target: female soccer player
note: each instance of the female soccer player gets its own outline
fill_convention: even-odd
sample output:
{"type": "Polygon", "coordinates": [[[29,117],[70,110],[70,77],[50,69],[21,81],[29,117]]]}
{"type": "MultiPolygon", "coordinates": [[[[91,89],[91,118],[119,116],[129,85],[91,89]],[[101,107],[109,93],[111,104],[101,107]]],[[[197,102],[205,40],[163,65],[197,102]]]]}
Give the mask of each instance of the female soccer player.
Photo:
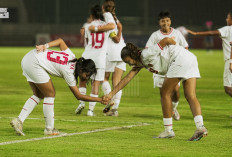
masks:
{"type": "Polygon", "coordinates": [[[225,63],[223,81],[224,79],[224,89],[227,94],[232,97],[232,59],[232,53],[230,44],[231,40],[230,39],[232,36],[232,11],[227,14],[227,16],[226,21],[227,25],[217,30],[202,32],[194,32],[190,30],[188,30],[189,33],[193,35],[207,36],[212,35],[216,36],[220,36],[222,40],[222,44],[224,55],[224,59],[225,63]]]}
{"type": "Polygon", "coordinates": [[[163,114],[163,119],[165,131],[155,138],[171,138],[175,136],[175,135],[172,129],[172,98],[171,100],[172,93],[177,84],[182,80],[183,84],[185,97],[189,104],[192,112],[197,129],[194,134],[189,140],[192,141],[200,140],[202,137],[207,135],[207,130],[203,124],[203,118],[201,114],[201,107],[196,97],[196,79],[200,77],[197,60],[195,56],[190,52],[182,47],[177,45],[170,45],[177,43],[171,38],[166,37],[156,44],[143,50],[138,49],[137,47],[129,43],[122,49],[121,56],[124,62],[134,66],[132,70],[120,82],[109,94],[105,96],[105,100],[110,100],[114,94],[115,94],[129,83],[132,78],[143,68],[145,68],[154,73],[165,75],[166,77],[164,81],[163,86],[161,89],[161,99],[163,114]]]}
{"type": "MultiPolygon", "coordinates": [[[[167,11],[163,11],[159,13],[158,17],[158,21],[160,28],[160,29],[152,33],[149,39],[146,44],[146,47],[149,47],[157,43],[166,37],[169,37],[174,39],[178,45],[185,47],[187,50],[188,48],[188,44],[184,36],[177,30],[171,27],[171,13],[167,11]]],[[[174,88],[172,97],[173,111],[173,117],[175,120],[179,120],[180,118],[179,111],[178,113],[177,107],[179,103],[180,92],[179,94],[179,92],[180,84],[176,84],[178,85],[174,88]]],[[[158,87],[160,90],[160,92],[164,81],[165,76],[163,75],[155,74],[154,72],[153,76],[154,84],[154,88],[158,87]]]]}
{"type": "MultiPolygon", "coordinates": [[[[122,61],[121,56],[121,51],[125,44],[124,40],[122,36],[122,26],[121,24],[116,17],[115,12],[115,4],[113,0],[105,0],[105,1],[102,6],[103,14],[105,21],[107,25],[99,27],[97,32],[101,32],[103,31],[110,30],[110,38],[108,38],[107,49],[105,73],[105,78],[102,84],[102,87],[104,94],[108,94],[111,90],[111,87],[109,83],[109,79],[111,72],[112,74],[112,83],[114,88],[120,81],[123,73],[125,70],[126,72],[126,64],[122,61]],[[109,25],[114,27],[114,29],[112,29],[109,25]]],[[[121,98],[122,92],[121,90],[113,97],[114,105],[110,111],[105,114],[108,116],[118,116],[118,109],[121,98]]],[[[80,104],[76,110],[76,114],[80,114],[85,105],[83,101],[81,101],[80,104]]],[[[91,32],[95,32],[95,27],[91,26],[90,25],[89,29],[91,32]]],[[[80,89],[82,90],[86,92],[86,89],[80,89]]]]}
{"type": "Polygon", "coordinates": [[[19,116],[11,121],[11,125],[15,130],[18,135],[25,136],[23,132],[23,124],[24,120],[28,117],[38,103],[43,99],[43,111],[45,119],[45,126],[44,135],[58,135],[59,131],[54,128],[54,109],[55,89],[51,80],[48,74],[64,78],[73,94],[78,100],[89,101],[95,101],[103,103],[102,98],[92,97],[80,94],[80,93],[76,85],[79,76],[80,80],[87,81],[89,80],[90,76],[96,74],[96,68],[94,62],[90,59],[79,58],[78,60],[62,39],[58,39],[48,43],[44,45],[40,45],[26,54],[22,60],[21,65],[22,63],[23,74],[27,79],[31,88],[32,88],[33,94],[26,102],[23,107],[19,116]],[[61,51],[56,51],[46,49],[55,46],[59,46],[61,51]]]}
{"type": "MultiPolygon", "coordinates": [[[[92,90],[90,96],[94,97],[98,97],[99,87],[100,83],[104,80],[105,72],[105,64],[107,47],[107,43],[109,36],[109,32],[99,32],[91,33],[88,29],[89,26],[92,25],[97,29],[102,26],[107,24],[104,21],[104,19],[101,7],[98,5],[96,5],[91,8],[91,13],[90,17],[92,22],[88,24],[89,25],[85,27],[85,37],[87,41],[87,46],[86,44],[85,50],[81,57],[83,57],[87,59],[91,59],[95,62],[97,70],[97,72],[96,76],[90,78],[93,79],[92,86],[92,90]]],[[[94,116],[94,112],[93,111],[96,104],[96,102],[90,102],[89,105],[89,109],[87,113],[87,116],[94,116]]],[[[81,81],[80,84],[79,89],[82,94],[86,94],[86,83],[81,81]]],[[[80,102],[80,106],[76,109],[75,113],[78,114],[81,112],[84,107],[83,102],[80,102]]]]}

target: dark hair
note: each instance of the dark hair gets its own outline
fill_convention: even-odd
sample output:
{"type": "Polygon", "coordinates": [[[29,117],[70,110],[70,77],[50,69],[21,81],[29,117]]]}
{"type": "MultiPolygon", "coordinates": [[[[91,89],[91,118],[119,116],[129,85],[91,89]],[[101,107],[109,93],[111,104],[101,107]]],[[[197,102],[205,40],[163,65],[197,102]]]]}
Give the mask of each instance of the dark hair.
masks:
{"type": "Polygon", "coordinates": [[[115,12],[115,4],[114,0],[105,0],[104,4],[103,2],[103,7],[106,12],[110,12],[112,15],[114,19],[116,24],[117,24],[117,20],[115,12]]]}
{"type": "Polygon", "coordinates": [[[232,10],[227,13],[230,14],[231,18],[232,16],[232,10]]]}
{"type": "Polygon", "coordinates": [[[124,59],[127,57],[129,57],[137,61],[141,60],[140,59],[140,54],[142,53],[140,53],[142,49],[141,49],[137,47],[131,43],[127,43],[125,47],[122,49],[121,53],[121,57],[124,62],[124,59]]]}
{"type": "Polygon", "coordinates": [[[98,5],[93,5],[95,6],[91,7],[90,11],[92,16],[93,16],[94,19],[99,19],[103,21],[104,21],[103,13],[101,7],[98,5]]]}
{"type": "Polygon", "coordinates": [[[86,59],[82,57],[78,59],[76,58],[74,59],[69,61],[69,62],[73,62],[77,63],[75,65],[74,77],[75,76],[77,82],[78,84],[78,79],[77,79],[81,72],[82,73],[84,72],[89,73],[90,76],[97,73],[96,67],[94,61],[91,59],[86,59]]]}
{"type": "Polygon", "coordinates": [[[171,18],[171,13],[169,11],[165,10],[166,11],[161,11],[158,16],[158,21],[160,21],[160,19],[166,18],[168,18],[166,17],[171,18]]]}

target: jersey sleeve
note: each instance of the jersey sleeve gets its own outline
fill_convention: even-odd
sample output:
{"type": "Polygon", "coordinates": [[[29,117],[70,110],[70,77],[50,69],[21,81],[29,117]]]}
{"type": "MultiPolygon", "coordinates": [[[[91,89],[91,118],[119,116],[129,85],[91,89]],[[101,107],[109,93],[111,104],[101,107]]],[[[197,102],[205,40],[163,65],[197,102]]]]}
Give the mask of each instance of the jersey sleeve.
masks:
{"type": "Polygon", "coordinates": [[[230,34],[230,38],[229,41],[231,48],[232,51],[232,26],[230,26],[230,32],[229,30],[230,34]]]}
{"type": "Polygon", "coordinates": [[[220,36],[223,38],[228,36],[229,35],[228,26],[224,26],[226,27],[223,27],[217,30],[220,32],[220,36]]]}
{"type": "Polygon", "coordinates": [[[189,46],[185,38],[181,33],[181,32],[177,30],[179,38],[179,41],[176,41],[180,44],[178,45],[185,47],[183,48],[189,47],[189,46]]]}
{"type": "Polygon", "coordinates": [[[154,32],[149,38],[147,42],[145,48],[146,46],[146,48],[154,45],[155,44],[154,40],[155,36],[154,38],[154,32]]]}
{"type": "Polygon", "coordinates": [[[104,13],[104,18],[106,23],[114,23],[115,25],[115,21],[111,13],[107,12],[108,13],[104,13]]]}

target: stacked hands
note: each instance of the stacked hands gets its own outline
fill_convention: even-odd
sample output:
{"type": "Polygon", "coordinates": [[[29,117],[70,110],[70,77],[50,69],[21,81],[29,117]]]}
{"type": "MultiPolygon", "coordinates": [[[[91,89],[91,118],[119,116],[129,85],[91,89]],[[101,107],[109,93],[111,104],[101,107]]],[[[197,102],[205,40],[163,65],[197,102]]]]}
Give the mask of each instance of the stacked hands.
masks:
{"type": "Polygon", "coordinates": [[[101,97],[102,99],[101,103],[105,105],[110,104],[111,104],[111,100],[112,96],[108,95],[105,95],[101,97]]]}
{"type": "Polygon", "coordinates": [[[46,44],[44,45],[36,45],[36,48],[37,52],[44,52],[48,47],[48,45],[46,44]]]}

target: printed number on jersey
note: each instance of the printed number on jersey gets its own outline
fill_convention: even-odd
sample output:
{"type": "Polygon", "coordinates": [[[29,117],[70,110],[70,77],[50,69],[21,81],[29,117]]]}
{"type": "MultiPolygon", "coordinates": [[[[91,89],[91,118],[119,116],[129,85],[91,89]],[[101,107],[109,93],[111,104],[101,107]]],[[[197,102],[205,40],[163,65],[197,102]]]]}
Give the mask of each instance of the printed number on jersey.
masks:
{"type": "Polygon", "coordinates": [[[102,48],[102,47],[104,43],[104,34],[105,36],[104,32],[101,32],[97,33],[91,33],[92,39],[92,48],[93,48],[97,49],[102,48]]]}
{"type": "Polygon", "coordinates": [[[47,55],[47,59],[52,62],[58,63],[59,64],[66,65],[68,61],[68,56],[70,55],[63,52],[49,51],[48,51],[47,55]]]}

